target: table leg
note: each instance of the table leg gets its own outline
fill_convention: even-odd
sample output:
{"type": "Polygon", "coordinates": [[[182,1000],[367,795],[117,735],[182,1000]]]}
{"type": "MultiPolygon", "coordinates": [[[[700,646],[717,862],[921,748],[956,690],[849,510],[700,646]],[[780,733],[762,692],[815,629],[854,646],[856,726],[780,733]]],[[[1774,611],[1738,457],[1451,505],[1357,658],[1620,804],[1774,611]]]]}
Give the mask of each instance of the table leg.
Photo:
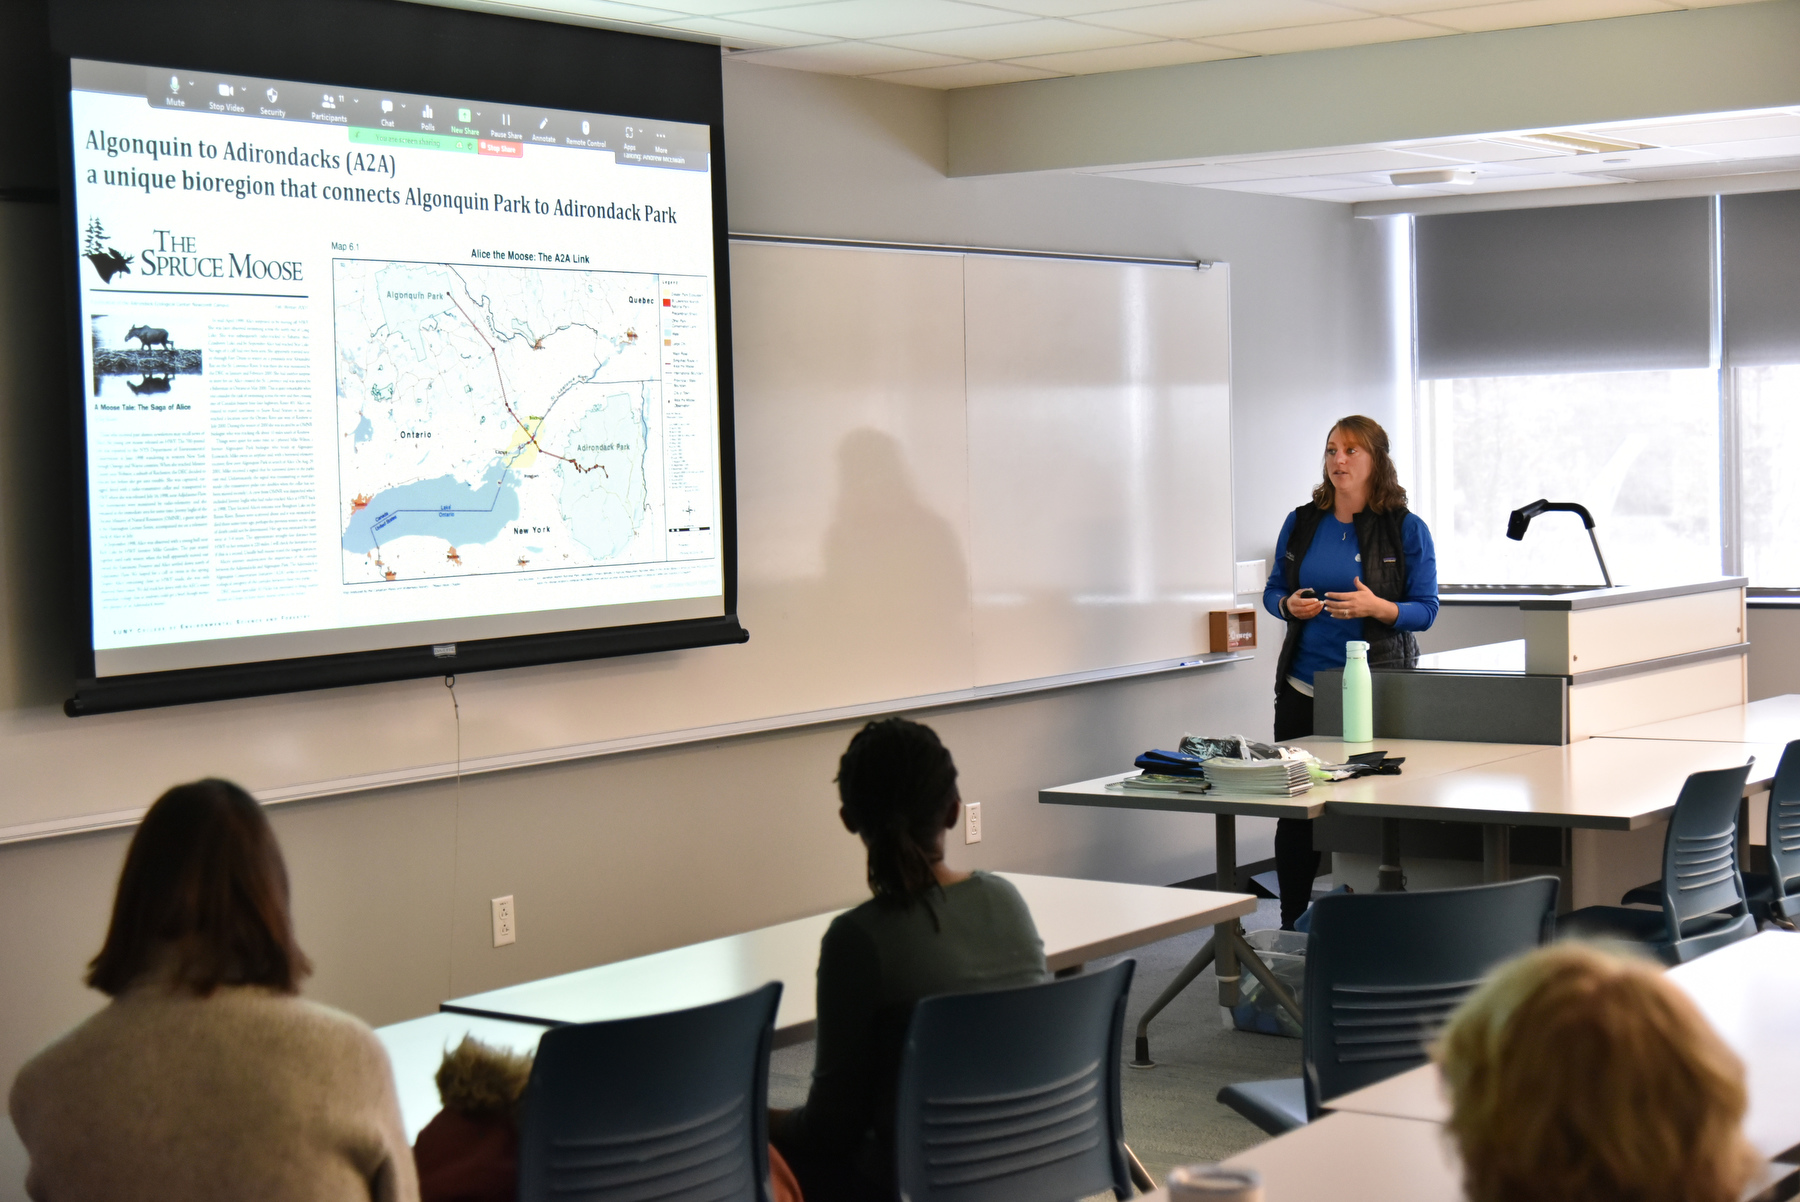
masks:
{"type": "MultiPolygon", "coordinates": [[[[1148,1029],[1150,1022],[1208,966],[1214,966],[1219,980],[1220,1005],[1229,1008],[1239,1001],[1239,962],[1249,969],[1298,1022],[1303,1022],[1303,1013],[1298,1003],[1243,939],[1239,921],[1235,919],[1215,925],[1213,936],[1141,1015],[1136,1031],[1134,1057],[1128,1065],[1142,1069],[1155,1067],[1149,1053],[1148,1029]]],[[[1236,892],[1235,815],[1216,815],[1216,888],[1222,892],[1236,892]]]]}
{"type": "MultiPolygon", "coordinates": [[[[1240,979],[1236,951],[1229,938],[1239,927],[1235,918],[1226,923],[1216,925],[1212,944],[1215,960],[1214,964],[1218,985],[1219,1004],[1228,1009],[1238,1004],[1240,979]]],[[[1216,817],[1216,885],[1220,892],[1236,892],[1236,872],[1235,815],[1219,813],[1216,817]]]]}
{"type": "Polygon", "coordinates": [[[1400,839],[1400,819],[1383,818],[1381,822],[1381,851],[1377,882],[1377,892],[1405,891],[1405,879],[1401,866],[1400,839]]]}
{"type": "Polygon", "coordinates": [[[1511,867],[1510,860],[1510,826],[1503,824],[1483,824],[1483,855],[1484,881],[1490,883],[1510,880],[1511,867]]]}

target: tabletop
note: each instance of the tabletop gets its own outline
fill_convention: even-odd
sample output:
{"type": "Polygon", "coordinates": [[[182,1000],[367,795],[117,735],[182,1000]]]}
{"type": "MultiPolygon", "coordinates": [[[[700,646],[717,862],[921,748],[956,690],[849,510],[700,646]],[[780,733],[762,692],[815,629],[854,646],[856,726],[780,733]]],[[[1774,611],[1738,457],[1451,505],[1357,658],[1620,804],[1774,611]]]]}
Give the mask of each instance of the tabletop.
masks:
{"type": "MultiPolygon", "coordinates": [[[[1744,1129],[1749,1140],[1764,1156],[1772,1158],[1800,1144],[1800,1093],[1792,1085],[1800,1076],[1800,1034],[1792,1020],[1793,998],[1800,993],[1800,934],[1767,931],[1670,970],[1668,976],[1689,995],[1725,1041],[1745,1063],[1748,1105],[1744,1129]]],[[[1449,1105],[1436,1066],[1426,1065],[1328,1101],[1333,1112],[1442,1123],[1448,1119],[1449,1105]]]]}
{"type": "Polygon", "coordinates": [[[1608,732],[1598,737],[1648,739],[1685,739],[1706,741],[1783,744],[1800,737],[1800,694],[1788,694],[1696,714],[1608,732]]]}
{"type": "MultiPolygon", "coordinates": [[[[598,1021],[680,1009],[738,996],[773,979],[785,984],[776,1020],[779,1044],[809,1038],[815,1017],[814,977],[821,938],[840,910],[748,932],[443,1002],[446,1011],[547,1024],[598,1021]]],[[[998,874],[1017,886],[1033,915],[1052,972],[1251,913],[1257,903],[1250,895],[1007,873],[998,874]]]]}
{"type": "Polygon", "coordinates": [[[1682,783],[1691,772],[1736,766],[1755,755],[1746,793],[1766,791],[1782,752],[1781,744],[1659,739],[1594,738],[1563,746],[1534,748],[1527,753],[1432,776],[1402,775],[1363,798],[1334,799],[1328,807],[1333,814],[1523,825],[1543,825],[1608,830],[1635,830],[1649,825],[1671,813],[1682,783]]]}
{"type": "Polygon", "coordinates": [[[1407,759],[1401,777],[1369,776],[1317,785],[1299,797],[1289,798],[1214,791],[1203,794],[1125,790],[1107,787],[1138,773],[1131,771],[1040,790],[1039,801],[1046,804],[1067,804],[1265,817],[1317,818],[1332,801],[1370,801],[1399,780],[1440,775],[1543,750],[1539,745],[1404,739],[1389,739],[1350,744],[1335,738],[1307,738],[1293,741],[1327,762],[1344,762],[1348,756],[1376,750],[1407,759]]]}

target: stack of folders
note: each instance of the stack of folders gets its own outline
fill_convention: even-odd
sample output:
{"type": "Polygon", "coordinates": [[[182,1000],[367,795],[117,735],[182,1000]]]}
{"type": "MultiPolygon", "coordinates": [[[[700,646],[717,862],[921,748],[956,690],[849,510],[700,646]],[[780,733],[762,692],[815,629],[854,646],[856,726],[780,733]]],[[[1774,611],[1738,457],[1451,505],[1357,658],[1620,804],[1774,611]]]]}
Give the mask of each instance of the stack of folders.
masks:
{"type": "Polygon", "coordinates": [[[1204,761],[1204,778],[1221,790],[1239,794],[1293,796],[1308,792],[1312,783],[1307,764],[1299,760],[1250,760],[1222,757],[1215,757],[1204,761]]]}

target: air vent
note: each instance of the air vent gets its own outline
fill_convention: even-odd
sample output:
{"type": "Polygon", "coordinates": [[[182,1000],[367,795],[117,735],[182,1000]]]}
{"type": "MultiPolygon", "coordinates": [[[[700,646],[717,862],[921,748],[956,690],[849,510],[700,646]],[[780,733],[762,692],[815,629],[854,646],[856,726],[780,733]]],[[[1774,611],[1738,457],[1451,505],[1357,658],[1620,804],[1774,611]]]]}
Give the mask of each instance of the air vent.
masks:
{"type": "Polygon", "coordinates": [[[1559,131],[1502,136],[1485,140],[1568,154],[1614,153],[1625,151],[1648,149],[1647,145],[1625,140],[1605,137],[1581,131],[1559,131]]]}

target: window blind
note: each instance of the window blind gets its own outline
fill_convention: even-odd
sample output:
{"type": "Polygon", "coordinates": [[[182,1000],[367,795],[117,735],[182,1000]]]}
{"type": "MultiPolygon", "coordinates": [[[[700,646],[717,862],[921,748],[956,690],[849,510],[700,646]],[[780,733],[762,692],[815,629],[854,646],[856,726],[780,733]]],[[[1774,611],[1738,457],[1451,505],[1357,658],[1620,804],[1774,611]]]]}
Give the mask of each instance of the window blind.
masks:
{"type": "Polygon", "coordinates": [[[1737,366],[1800,364],[1800,190],[1726,196],[1720,201],[1724,253],[1725,344],[1730,363],[1737,366]]]}
{"type": "Polygon", "coordinates": [[[1418,359],[1421,378],[1456,378],[1706,367],[1711,361],[1710,289],[1712,248],[1710,197],[1424,216],[1414,221],[1418,359]]]}

